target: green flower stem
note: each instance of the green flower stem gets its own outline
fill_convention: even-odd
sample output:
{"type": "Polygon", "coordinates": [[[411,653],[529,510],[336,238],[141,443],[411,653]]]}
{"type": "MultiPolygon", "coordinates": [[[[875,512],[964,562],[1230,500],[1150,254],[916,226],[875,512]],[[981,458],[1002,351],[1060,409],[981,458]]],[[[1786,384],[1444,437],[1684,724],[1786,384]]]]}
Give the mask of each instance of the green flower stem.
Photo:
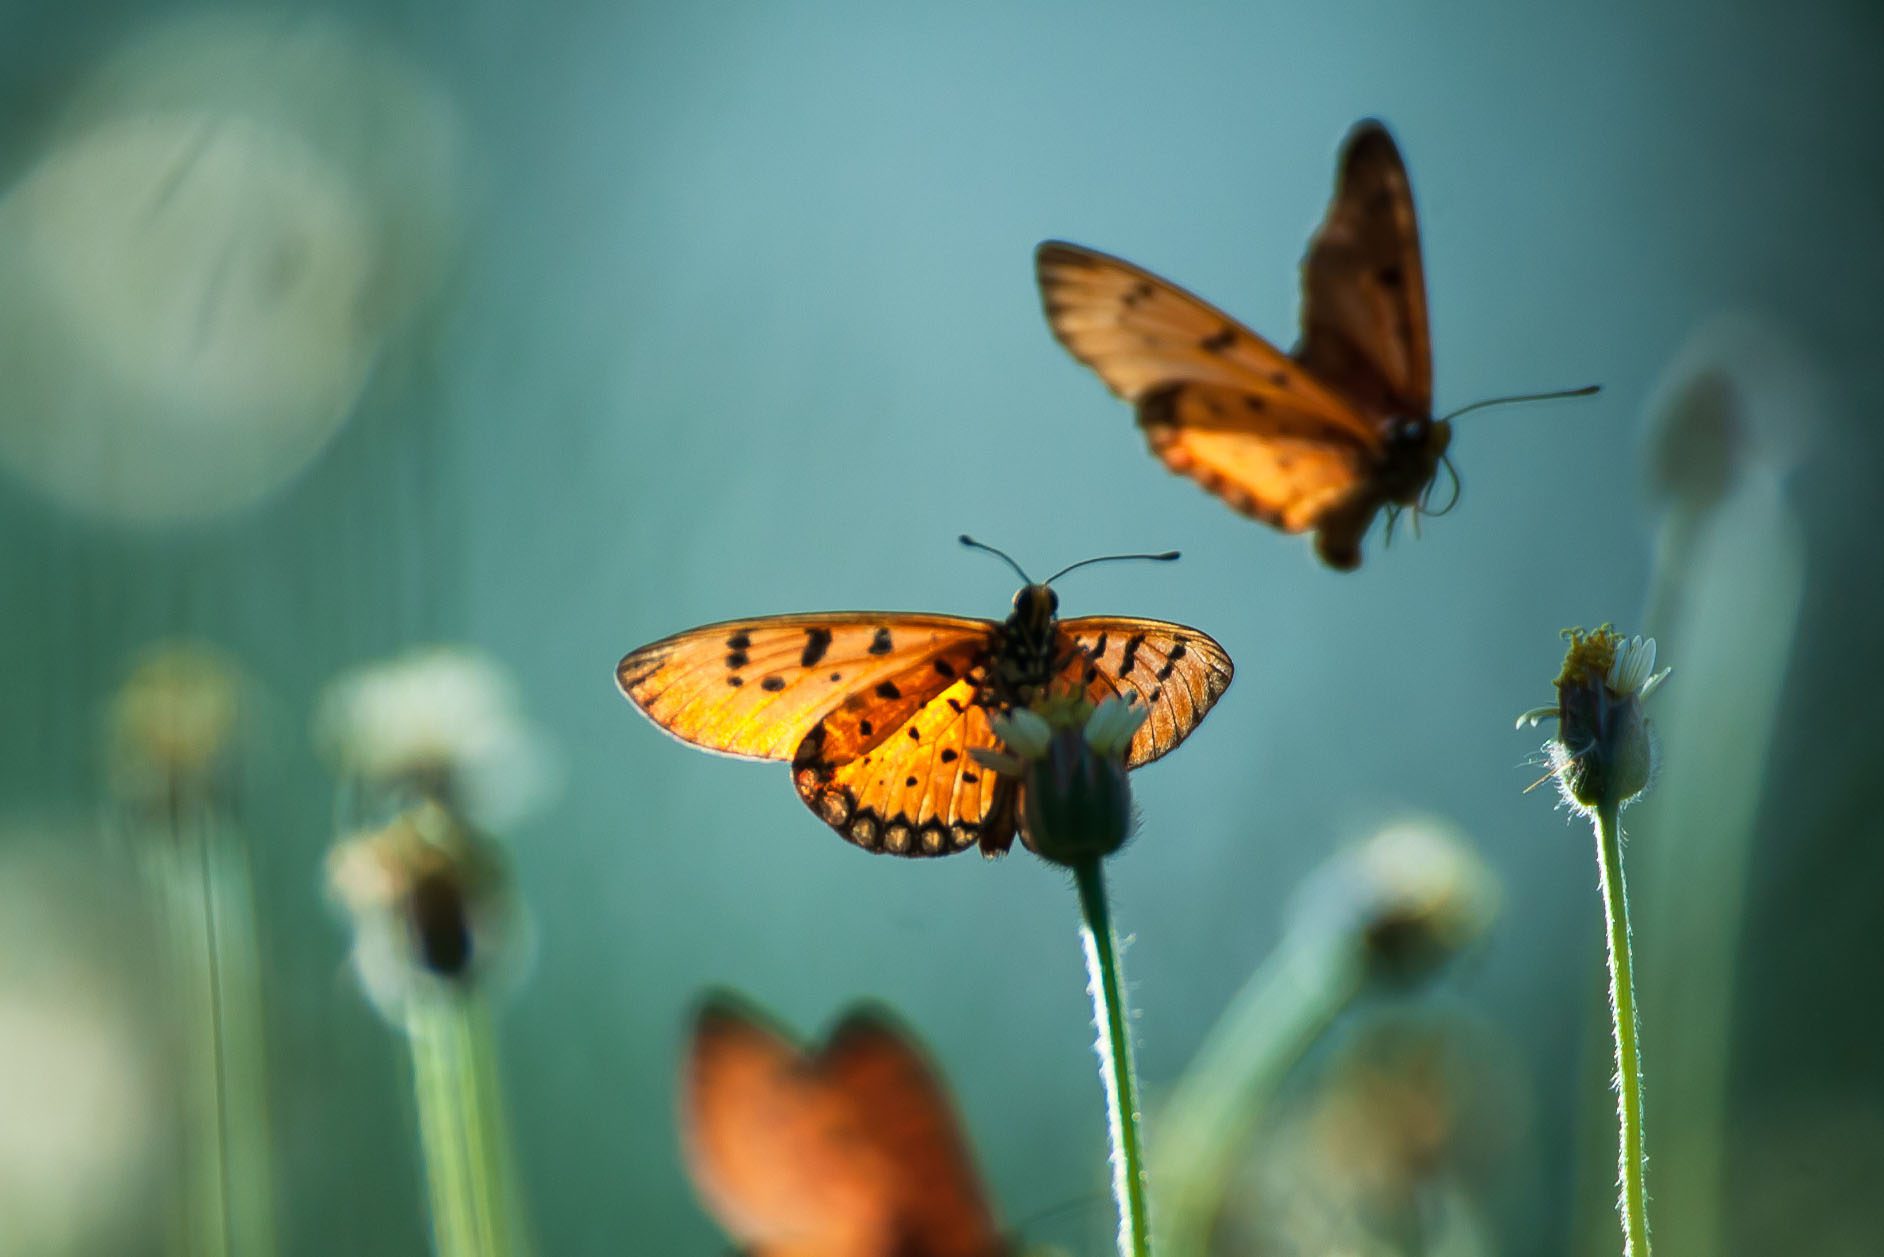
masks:
{"type": "Polygon", "coordinates": [[[406,1030],[413,1060],[416,1100],[437,1257],[513,1257],[524,1252],[511,1170],[492,1030],[487,1008],[475,994],[456,999],[415,999],[408,1010],[406,1030]]]}
{"type": "Polygon", "coordinates": [[[1205,1254],[1236,1155],[1252,1129],[1260,1124],[1281,1082],[1361,989],[1363,966],[1351,936],[1320,932],[1286,940],[1249,978],[1209,1034],[1159,1115],[1157,1136],[1159,1199],[1166,1250],[1181,1257],[1205,1254]]]}
{"type": "Polygon", "coordinates": [[[183,1023],[185,1074],[181,1091],[188,1117],[179,1165],[190,1205],[176,1212],[171,1242],[176,1251],[198,1257],[275,1252],[270,1146],[257,933],[247,854],[240,837],[208,803],[174,797],[163,815],[130,825],[131,838],[145,854],[146,870],[166,933],[169,978],[183,1023]]]}
{"type": "Polygon", "coordinates": [[[1120,1216],[1119,1249],[1122,1257],[1149,1257],[1151,1246],[1148,1200],[1140,1131],[1136,1081],[1118,955],[1118,942],[1112,929],[1100,858],[1092,857],[1078,862],[1073,869],[1083,916],[1083,940],[1098,1037],[1096,1043],[1108,1106],[1114,1192],[1120,1216]]]}
{"type": "Polygon", "coordinates": [[[1616,1053],[1616,1085],[1618,1094],[1620,1211],[1624,1235],[1624,1257],[1650,1257],[1645,1195],[1642,1087],[1637,1010],[1632,965],[1627,893],[1621,858],[1621,832],[1618,809],[1615,803],[1605,803],[1595,811],[1594,822],[1599,869],[1605,904],[1610,980],[1610,997],[1616,1053]]]}

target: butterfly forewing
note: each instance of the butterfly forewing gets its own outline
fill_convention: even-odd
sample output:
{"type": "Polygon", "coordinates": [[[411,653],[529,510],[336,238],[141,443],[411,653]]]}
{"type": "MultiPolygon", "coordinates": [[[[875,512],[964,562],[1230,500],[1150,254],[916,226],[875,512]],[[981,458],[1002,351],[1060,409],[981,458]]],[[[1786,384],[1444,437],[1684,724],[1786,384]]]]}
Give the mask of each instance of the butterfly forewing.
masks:
{"type": "Polygon", "coordinates": [[[698,1015],[684,1068],[681,1103],[683,1145],[690,1174],[705,1204],[736,1241],[770,1257],[800,1254],[827,1257],[880,1257],[882,1238],[894,1229],[891,1162],[870,1144],[865,1119],[842,1089],[811,1071],[800,1049],[762,1019],[730,1002],[715,1002],[698,1015]]]}
{"type": "Polygon", "coordinates": [[[819,1067],[870,1119],[872,1137],[894,1166],[895,1193],[900,1217],[899,1251],[929,1257],[992,1257],[1006,1250],[966,1139],[941,1079],[915,1041],[891,1019],[872,1011],[849,1015],[835,1031],[819,1059],[819,1067]]]}
{"type": "Polygon", "coordinates": [[[938,615],[837,612],[729,621],[684,632],[631,652],[616,668],[621,692],[655,723],[678,739],[712,751],[758,759],[790,760],[807,734],[846,697],[872,695],[878,685],[903,675],[948,650],[986,641],[994,626],[989,621],[938,615]]]}
{"type": "Polygon", "coordinates": [[[1303,265],[1303,339],[1297,356],[1320,378],[1382,418],[1430,415],[1432,394],[1430,338],[1418,228],[1410,182],[1393,138],[1378,122],[1359,123],[1344,145],[1335,194],[1324,222],[1313,239],[1303,265]]]}
{"type": "Polygon", "coordinates": [[[1201,631],[1162,621],[1122,617],[1092,616],[1063,620],[1058,627],[1070,660],[1063,673],[1096,704],[1114,696],[1151,713],[1135,735],[1126,757],[1127,767],[1137,767],[1164,756],[1184,740],[1227,689],[1234,673],[1230,657],[1219,644],[1201,631]]]}
{"type": "MultiPolygon", "coordinates": [[[[1354,440],[1369,444],[1378,438],[1341,399],[1301,369],[1300,365],[1232,318],[1174,284],[1117,257],[1062,242],[1046,242],[1036,251],[1036,269],[1049,325],[1060,342],[1123,399],[1137,404],[1156,391],[1182,385],[1216,385],[1301,417],[1302,422],[1347,431],[1354,440]]],[[[1224,422],[1235,424],[1241,418],[1233,412],[1224,422]]]]}
{"type": "Polygon", "coordinates": [[[740,1002],[721,999],[698,1014],[683,1071],[682,1126],[688,1166],[697,1188],[716,1218],[755,1257],[994,1257],[1003,1250],[994,1219],[943,1086],[908,1034],[880,1014],[858,1012],[845,1019],[823,1050],[809,1054],[740,1002]]]}

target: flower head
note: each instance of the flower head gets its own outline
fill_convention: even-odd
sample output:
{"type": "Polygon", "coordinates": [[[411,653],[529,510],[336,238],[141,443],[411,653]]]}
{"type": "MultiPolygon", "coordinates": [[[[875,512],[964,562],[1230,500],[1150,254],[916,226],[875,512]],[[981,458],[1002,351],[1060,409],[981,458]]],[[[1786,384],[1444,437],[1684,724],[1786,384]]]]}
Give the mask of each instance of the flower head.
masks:
{"type": "Polygon", "coordinates": [[[502,966],[514,947],[518,923],[507,872],[494,844],[460,826],[444,808],[427,801],[385,826],[342,840],[328,855],[328,877],[333,898],[350,914],[356,932],[352,959],[365,990],[382,1013],[395,1022],[411,1000],[444,997],[465,991],[502,966]]]}
{"type": "Polygon", "coordinates": [[[160,644],[144,651],[111,702],[108,717],[109,775],[114,791],[129,803],[170,805],[180,796],[200,798],[217,793],[227,784],[231,746],[238,735],[242,717],[244,683],[233,663],[208,647],[181,642],[160,644]]]}
{"type": "Polygon", "coordinates": [[[497,664],[479,652],[459,647],[433,646],[347,672],[327,687],[314,720],[316,739],[346,777],[402,807],[416,797],[437,801],[483,825],[502,828],[531,810],[549,793],[551,761],[542,736],[523,714],[515,688],[497,664]]]}
{"type": "Polygon", "coordinates": [[[970,753],[980,764],[1020,783],[1021,835],[1031,850],[1052,862],[1069,865],[1103,857],[1117,851],[1129,836],[1133,821],[1130,789],[1124,754],[1149,712],[1113,698],[1095,706],[1087,698],[1054,696],[994,718],[993,727],[1003,750],[976,749],[970,753]]]}
{"type": "Polygon", "coordinates": [[[1495,877],[1456,827],[1436,818],[1410,817],[1385,826],[1363,842],[1332,857],[1305,884],[1294,904],[1298,929],[1328,931],[1356,942],[1369,975],[1397,983],[1429,976],[1485,934],[1497,914],[1499,891],[1495,877]]]}
{"type": "Polygon", "coordinates": [[[1655,671],[1656,647],[1654,638],[1624,638],[1606,624],[1593,631],[1564,630],[1569,647],[1557,682],[1558,704],[1533,709],[1518,717],[1518,728],[1555,716],[1559,722],[1558,737],[1546,745],[1546,753],[1565,800],[1573,809],[1588,812],[1606,805],[1620,807],[1639,797],[1652,779],[1656,746],[1642,704],[1668,677],[1670,669],[1655,671]]]}

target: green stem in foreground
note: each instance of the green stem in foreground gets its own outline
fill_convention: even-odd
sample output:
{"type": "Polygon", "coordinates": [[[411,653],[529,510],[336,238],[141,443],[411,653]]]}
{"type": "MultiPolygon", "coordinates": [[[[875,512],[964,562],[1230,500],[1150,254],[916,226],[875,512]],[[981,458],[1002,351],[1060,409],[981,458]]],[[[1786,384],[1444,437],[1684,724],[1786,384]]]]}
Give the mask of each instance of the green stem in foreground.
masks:
{"type": "Polygon", "coordinates": [[[1360,990],[1364,970],[1351,937],[1314,935],[1289,937],[1248,980],[1228,1006],[1173,1089],[1160,1114],[1156,1140],[1162,1245],[1167,1252],[1189,1257],[1207,1252],[1213,1226],[1224,1202],[1236,1155],[1253,1130],[1262,1126],[1285,1076],[1304,1056],[1360,990]]]}
{"type": "Polygon", "coordinates": [[[1120,1216],[1119,1249],[1122,1257],[1148,1257],[1151,1252],[1149,1214],[1136,1085],[1115,933],[1112,929],[1100,858],[1090,856],[1073,866],[1083,917],[1082,935],[1098,1036],[1096,1044],[1109,1111],[1109,1126],[1115,1194],[1120,1216]]]}
{"type": "Polygon", "coordinates": [[[476,995],[455,999],[418,999],[408,1012],[407,1029],[413,1060],[416,1098],[437,1257],[510,1257],[521,1252],[514,1189],[510,1175],[492,1032],[487,1010],[476,995]]]}
{"type": "Polygon", "coordinates": [[[1624,1257],[1650,1257],[1646,1212],[1642,1088],[1638,1021],[1632,967],[1627,895],[1621,859],[1621,831],[1617,804],[1605,803],[1593,813],[1598,861],[1605,906],[1610,980],[1610,998],[1616,1053],[1616,1086],[1618,1091],[1620,1211],[1624,1235],[1624,1257]]]}

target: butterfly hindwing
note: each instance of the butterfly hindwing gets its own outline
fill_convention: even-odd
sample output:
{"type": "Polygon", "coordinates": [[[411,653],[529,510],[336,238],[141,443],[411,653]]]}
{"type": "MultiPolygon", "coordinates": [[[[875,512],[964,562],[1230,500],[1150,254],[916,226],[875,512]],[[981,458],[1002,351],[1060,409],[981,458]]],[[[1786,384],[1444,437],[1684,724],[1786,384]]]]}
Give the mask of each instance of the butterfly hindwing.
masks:
{"type": "Polygon", "coordinates": [[[1152,449],[1170,469],[1192,477],[1234,509],[1285,531],[1298,532],[1317,526],[1331,508],[1354,494],[1373,460],[1346,429],[1334,429],[1301,412],[1265,402],[1246,392],[1213,385],[1184,385],[1155,392],[1139,403],[1140,421],[1152,449]]]}
{"type": "Polygon", "coordinates": [[[1380,123],[1367,120],[1353,129],[1343,148],[1334,198],[1303,263],[1303,337],[1297,355],[1314,374],[1378,416],[1430,415],[1432,396],[1430,333],[1417,220],[1409,178],[1393,138],[1380,123]]]}
{"type": "Polygon", "coordinates": [[[748,758],[790,760],[807,734],[849,695],[871,695],[878,685],[904,674],[945,651],[986,640],[993,627],[989,621],[941,615],[839,612],[767,617],[723,622],[678,634],[633,651],[616,668],[620,690],[657,725],[679,739],[707,750],[748,758]]]}
{"type": "Polygon", "coordinates": [[[1067,645],[1068,662],[1062,674],[1096,704],[1114,696],[1151,712],[1134,737],[1126,756],[1127,767],[1137,767],[1166,755],[1189,735],[1229,686],[1234,671],[1229,655],[1217,642],[1198,630],[1162,621],[1127,617],[1093,616],[1062,620],[1056,629],[1067,645]]]}
{"type": "Polygon", "coordinates": [[[794,761],[794,782],[808,807],[842,836],[868,850],[915,857],[951,854],[982,842],[990,848],[1004,848],[1012,833],[1012,790],[973,759],[972,750],[998,746],[986,709],[977,704],[969,650],[942,653],[919,667],[907,683],[913,687],[924,667],[933,678],[938,661],[954,673],[912,707],[908,699],[836,711],[807,735],[794,761]],[[868,721],[871,733],[864,735],[860,726],[868,721]]]}

